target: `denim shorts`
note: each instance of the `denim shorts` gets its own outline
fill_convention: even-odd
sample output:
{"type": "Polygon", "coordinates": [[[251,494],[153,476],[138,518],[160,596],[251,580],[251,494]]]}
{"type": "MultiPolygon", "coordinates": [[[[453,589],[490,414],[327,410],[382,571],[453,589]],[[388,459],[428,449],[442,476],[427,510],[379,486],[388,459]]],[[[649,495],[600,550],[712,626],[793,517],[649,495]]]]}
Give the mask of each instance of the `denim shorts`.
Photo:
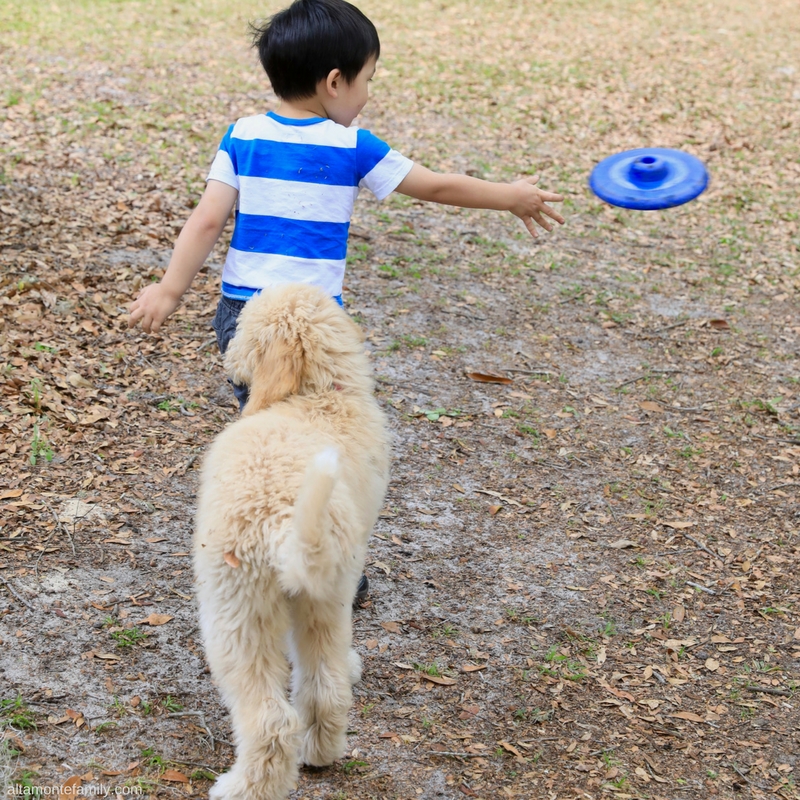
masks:
{"type": "MultiPolygon", "coordinates": [[[[220,353],[224,355],[231,340],[235,334],[238,317],[247,301],[233,299],[222,296],[218,304],[216,313],[212,323],[220,353]]],[[[249,397],[249,387],[245,385],[239,385],[228,379],[233,388],[234,394],[239,403],[240,412],[244,407],[249,397]]]]}

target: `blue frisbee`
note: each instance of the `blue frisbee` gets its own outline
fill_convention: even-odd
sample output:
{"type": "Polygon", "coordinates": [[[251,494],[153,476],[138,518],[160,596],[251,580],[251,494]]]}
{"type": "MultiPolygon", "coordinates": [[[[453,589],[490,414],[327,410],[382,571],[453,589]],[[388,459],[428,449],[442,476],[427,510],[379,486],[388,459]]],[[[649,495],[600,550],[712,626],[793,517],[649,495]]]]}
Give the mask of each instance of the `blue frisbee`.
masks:
{"type": "Polygon", "coordinates": [[[638,210],[657,210],[681,205],[694,199],[706,189],[709,179],[708,173],[703,163],[693,155],[679,150],[663,148],[643,148],[626,151],[606,158],[593,169],[589,181],[590,188],[597,196],[611,205],[638,210]]]}

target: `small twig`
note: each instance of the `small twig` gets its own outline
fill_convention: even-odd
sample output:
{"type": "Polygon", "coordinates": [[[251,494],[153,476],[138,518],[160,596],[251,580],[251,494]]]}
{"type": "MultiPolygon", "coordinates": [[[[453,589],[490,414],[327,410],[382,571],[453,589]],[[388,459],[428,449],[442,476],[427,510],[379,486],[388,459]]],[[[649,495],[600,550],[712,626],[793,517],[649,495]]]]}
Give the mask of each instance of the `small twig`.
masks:
{"type": "Polygon", "coordinates": [[[28,603],[25,599],[21,597],[9,582],[0,574],[0,580],[10,593],[14,597],[25,606],[30,610],[34,611],[34,607],[28,603]]]}
{"type": "Polygon", "coordinates": [[[791,691],[774,687],[752,686],[746,686],[746,690],[753,693],[762,693],[790,697],[794,695],[791,691]]]}
{"type": "Polygon", "coordinates": [[[740,777],[744,779],[746,783],[751,784],[751,782],[747,775],[740,770],[735,764],[731,763],[730,765],[733,769],[740,777]]]}
{"type": "Polygon", "coordinates": [[[796,445],[800,445],[800,438],[776,437],[769,437],[758,434],[752,433],[751,437],[770,442],[776,442],[787,443],[796,445]]]}
{"type": "Polygon", "coordinates": [[[688,534],[682,531],[678,531],[680,535],[692,542],[700,549],[708,554],[717,560],[721,560],[721,556],[714,552],[697,540],[688,534]]]}
{"type": "Polygon", "coordinates": [[[751,492],[751,494],[765,492],[772,492],[780,489],[792,487],[800,487],[800,483],[790,482],[785,483],[781,484],[768,488],[762,487],[751,492]]]}
{"type": "Polygon", "coordinates": [[[190,456],[184,464],[178,470],[179,474],[185,474],[200,456],[199,451],[190,456]]]}
{"type": "Polygon", "coordinates": [[[699,590],[707,593],[712,595],[716,595],[715,591],[707,587],[697,583],[690,581],[686,581],[685,584],[691,586],[699,590]]]}
{"type": "Polygon", "coordinates": [[[615,391],[637,382],[651,378],[655,375],[680,373],[683,370],[675,369],[651,369],[645,374],[629,380],[617,386],[613,387],[615,391]]]}
{"type": "Polygon", "coordinates": [[[407,390],[418,392],[432,397],[432,393],[419,387],[413,386],[403,383],[388,380],[384,378],[379,377],[375,380],[379,383],[390,386],[400,387],[407,390]]]}
{"type": "Polygon", "coordinates": [[[205,769],[217,775],[221,774],[219,770],[209,765],[196,762],[187,761],[179,759],[171,759],[173,763],[183,766],[190,766],[205,769]]]}
{"type": "Polygon", "coordinates": [[[614,751],[620,746],[614,745],[613,746],[609,746],[599,750],[589,753],[589,757],[595,757],[600,756],[605,753],[614,751]]]}
{"type": "Polygon", "coordinates": [[[198,711],[185,711],[181,712],[172,712],[166,715],[167,717],[172,718],[192,716],[199,717],[202,723],[202,725],[210,740],[210,744],[212,751],[215,749],[215,740],[213,734],[205,720],[203,713],[198,711]]]}
{"type": "Polygon", "coordinates": [[[462,758],[485,758],[489,757],[490,753],[468,753],[462,752],[432,751],[428,751],[428,754],[433,755],[462,758]]]}
{"type": "Polygon", "coordinates": [[[544,369],[528,369],[508,368],[508,369],[501,370],[505,372],[516,373],[531,375],[545,375],[549,376],[553,374],[551,371],[544,369]]]}
{"type": "Polygon", "coordinates": [[[631,379],[620,384],[614,387],[613,386],[613,390],[619,390],[629,385],[633,384],[652,376],[648,374],[631,379]]]}
{"type": "MultiPolygon", "coordinates": [[[[65,533],[70,543],[73,555],[74,557],[76,553],[73,537],[70,534],[46,499],[43,499],[44,504],[48,507],[55,521],[58,528],[64,533],[65,533]]],[[[91,508],[94,509],[94,503],[91,508]]],[[[38,566],[38,559],[37,561],[37,568],[38,566]]],[[[47,541],[49,542],[50,536],[47,541]]],[[[42,554],[44,554],[44,550],[42,554]]]]}
{"type": "Polygon", "coordinates": [[[199,351],[203,350],[210,345],[216,342],[216,336],[214,336],[197,345],[195,349],[199,351]]]}
{"type": "Polygon", "coordinates": [[[683,320],[655,330],[650,333],[652,334],[659,334],[687,324],[689,320],[683,320]]]}

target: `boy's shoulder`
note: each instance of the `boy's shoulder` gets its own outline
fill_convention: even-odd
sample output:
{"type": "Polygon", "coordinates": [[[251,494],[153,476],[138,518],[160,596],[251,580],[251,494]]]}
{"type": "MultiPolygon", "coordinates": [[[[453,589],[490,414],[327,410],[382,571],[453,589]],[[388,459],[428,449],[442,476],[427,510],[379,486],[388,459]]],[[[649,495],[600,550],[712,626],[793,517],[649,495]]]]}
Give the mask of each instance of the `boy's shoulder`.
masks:
{"type": "Polygon", "coordinates": [[[315,118],[307,119],[293,119],[282,117],[272,111],[237,119],[229,128],[228,136],[237,139],[298,142],[314,145],[326,145],[351,149],[363,146],[367,140],[373,140],[377,138],[368,130],[355,126],[346,127],[330,119],[315,118]]]}

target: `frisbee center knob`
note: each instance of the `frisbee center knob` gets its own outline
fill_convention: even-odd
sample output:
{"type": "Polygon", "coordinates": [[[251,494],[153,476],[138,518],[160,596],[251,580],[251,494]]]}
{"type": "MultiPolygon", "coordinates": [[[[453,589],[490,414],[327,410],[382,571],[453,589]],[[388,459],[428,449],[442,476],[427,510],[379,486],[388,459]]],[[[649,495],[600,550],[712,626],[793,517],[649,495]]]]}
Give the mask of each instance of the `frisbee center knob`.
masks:
{"type": "Polygon", "coordinates": [[[653,155],[646,155],[638,158],[631,164],[630,171],[630,176],[633,182],[638,185],[644,185],[651,184],[663,181],[667,176],[669,169],[665,160],[653,155]]]}

